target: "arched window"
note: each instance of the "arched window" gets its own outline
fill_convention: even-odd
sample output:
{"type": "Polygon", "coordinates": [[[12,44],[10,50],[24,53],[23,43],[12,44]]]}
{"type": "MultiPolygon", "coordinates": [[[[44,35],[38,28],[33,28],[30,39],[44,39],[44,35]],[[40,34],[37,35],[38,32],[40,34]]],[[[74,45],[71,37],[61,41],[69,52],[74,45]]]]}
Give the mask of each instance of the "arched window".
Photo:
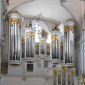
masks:
{"type": "MultiPolygon", "coordinates": [[[[37,23],[35,23],[34,22],[33,27],[36,31],[35,34],[35,42],[39,42],[39,37],[41,37],[40,33],[43,28],[37,23]]],[[[48,34],[47,41],[47,43],[51,43],[51,33],[48,31],[47,31],[44,29],[48,34]]]]}

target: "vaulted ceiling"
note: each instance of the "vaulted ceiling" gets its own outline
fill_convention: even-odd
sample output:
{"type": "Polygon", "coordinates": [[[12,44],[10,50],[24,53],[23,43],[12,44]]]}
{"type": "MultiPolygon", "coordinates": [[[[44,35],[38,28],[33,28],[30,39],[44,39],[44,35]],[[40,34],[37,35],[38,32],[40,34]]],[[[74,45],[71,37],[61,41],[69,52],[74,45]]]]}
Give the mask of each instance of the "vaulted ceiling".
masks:
{"type": "Polygon", "coordinates": [[[39,17],[49,19],[57,22],[61,22],[60,23],[65,21],[65,20],[69,18],[74,19],[80,24],[81,27],[81,23],[82,9],[82,1],[83,1],[85,7],[85,1],[77,0],[9,0],[9,4],[11,5],[8,5],[8,12],[12,10],[16,10],[20,12],[23,16],[34,17],[39,17]]]}

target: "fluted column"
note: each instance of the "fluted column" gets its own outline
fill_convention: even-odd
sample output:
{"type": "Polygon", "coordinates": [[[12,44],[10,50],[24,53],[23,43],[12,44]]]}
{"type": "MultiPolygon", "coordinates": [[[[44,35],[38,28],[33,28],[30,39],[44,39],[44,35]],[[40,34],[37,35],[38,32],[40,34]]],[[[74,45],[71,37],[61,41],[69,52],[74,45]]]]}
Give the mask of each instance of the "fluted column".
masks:
{"type": "Polygon", "coordinates": [[[58,77],[57,73],[58,73],[57,69],[54,69],[53,72],[53,85],[58,85],[58,77]]]}
{"type": "Polygon", "coordinates": [[[30,22],[29,26],[25,28],[25,58],[34,58],[35,46],[35,31],[32,27],[32,23],[30,22]]]}
{"type": "Polygon", "coordinates": [[[19,60],[20,62],[21,54],[21,18],[22,18],[20,13],[16,11],[12,12],[9,16],[9,40],[10,44],[9,42],[10,54],[10,60],[19,60]]]}
{"type": "Polygon", "coordinates": [[[63,44],[64,48],[64,51],[65,63],[74,63],[74,22],[72,20],[68,20],[65,22],[64,33],[64,46],[63,44]]]}
{"type": "Polygon", "coordinates": [[[52,59],[60,59],[60,32],[56,31],[52,31],[52,43],[51,41],[52,45],[52,59]]]}

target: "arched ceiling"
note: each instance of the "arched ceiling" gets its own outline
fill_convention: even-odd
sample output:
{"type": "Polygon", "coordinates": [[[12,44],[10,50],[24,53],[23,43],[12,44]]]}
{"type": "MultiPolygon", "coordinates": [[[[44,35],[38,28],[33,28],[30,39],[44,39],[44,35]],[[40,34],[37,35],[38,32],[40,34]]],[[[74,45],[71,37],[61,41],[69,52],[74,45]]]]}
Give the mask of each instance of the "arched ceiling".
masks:
{"type": "Polygon", "coordinates": [[[13,0],[9,0],[9,4],[7,10],[8,8],[8,12],[11,10],[16,10],[20,12],[23,16],[29,16],[27,17],[32,16],[32,17],[37,16],[39,17],[51,19],[58,22],[64,22],[66,19],[71,18],[71,19],[75,18],[80,25],[81,27],[81,19],[82,13],[81,15],[82,11],[82,1],[83,1],[85,6],[85,0],[13,0]]]}
{"type": "Polygon", "coordinates": [[[22,14],[22,15],[28,17],[26,16],[30,17],[29,16],[35,17],[35,16],[39,17],[53,20],[57,22],[61,22],[60,23],[65,21],[66,20],[70,18],[73,19],[73,17],[65,8],[61,6],[61,4],[60,0],[29,0],[31,1],[24,0],[17,0],[19,1],[13,0],[15,1],[11,0],[10,1],[10,6],[8,6],[8,10],[12,10],[10,9],[15,10],[16,10],[22,14]],[[14,6],[13,3],[18,4],[14,6]],[[11,8],[16,7],[13,9],[11,8]],[[18,2],[20,1],[20,3],[18,2]],[[25,2],[27,1],[27,3],[25,2]]]}

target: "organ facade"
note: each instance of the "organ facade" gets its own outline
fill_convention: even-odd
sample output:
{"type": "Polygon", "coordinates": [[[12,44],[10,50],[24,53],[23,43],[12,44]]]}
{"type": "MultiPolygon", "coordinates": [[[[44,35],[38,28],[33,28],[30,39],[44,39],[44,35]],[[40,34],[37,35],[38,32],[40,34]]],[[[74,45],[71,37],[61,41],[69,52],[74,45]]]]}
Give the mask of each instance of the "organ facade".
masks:
{"type": "Polygon", "coordinates": [[[16,75],[14,74],[21,75],[42,75],[49,79],[48,77],[51,76],[52,78],[52,85],[75,85],[74,82],[75,77],[76,73],[76,70],[74,64],[74,27],[75,23],[71,20],[66,20],[68,21],[64,22],[64,30],[62,27],[61,29],[63,29],[63,34],[60,30],[60,28],[57,27],[59,26],[55,26],[50,32],[51,36],[51,43],[47,43],[48,36],[48,32],[44,29],[42,28],[40,33],[39,34],[39,42],[35,42],[36,38],[35,36],[36,32],[32,25],[32,21],[28,22],[30,23],[25,26],[27,27],[23,29],[22,26],[22,16],[18,12],[14,12],[9,15],[9,50],[10,56],[9,54],[9,59],[8,59],[10,63],[9,62],[8,68],[9,66],[8,73],[9,74],[16,75]]]}

